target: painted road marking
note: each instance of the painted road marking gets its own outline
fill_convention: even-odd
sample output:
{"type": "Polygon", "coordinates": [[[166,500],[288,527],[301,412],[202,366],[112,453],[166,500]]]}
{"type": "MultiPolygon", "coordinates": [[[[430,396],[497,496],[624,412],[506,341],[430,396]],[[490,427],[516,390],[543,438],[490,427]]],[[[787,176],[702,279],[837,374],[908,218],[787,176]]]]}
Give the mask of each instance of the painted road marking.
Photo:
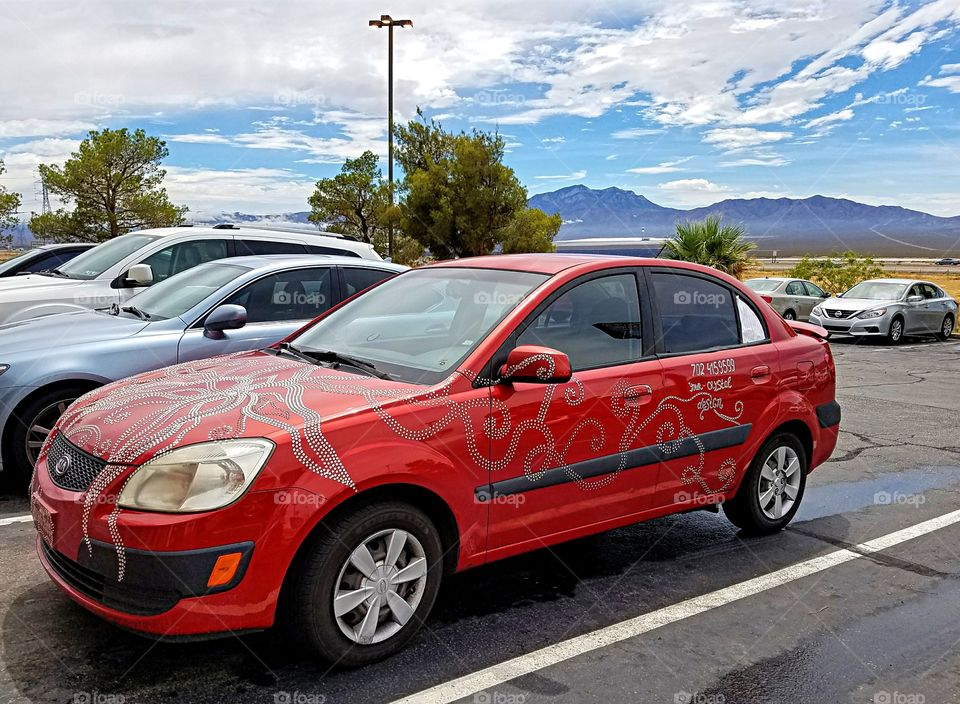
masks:
{"type": "Polygon", "coordinates": [[[667,607],[575,637],[441,684],[395,701],[393,704],[448,704],[581,655],[631,638],[789,583],[894,546],[960,522],[960,509],[855,546],[850,549],[840,549],[737,584],[677,603],[667,607]]]}
{"type": "Polygon", "coordinates": [[[32,522],[33,519],[31,515],[26,515],[16,516],[4,518],[0,518],[0,526],[3,526],[18,523],[23,523],[32,522]]]}

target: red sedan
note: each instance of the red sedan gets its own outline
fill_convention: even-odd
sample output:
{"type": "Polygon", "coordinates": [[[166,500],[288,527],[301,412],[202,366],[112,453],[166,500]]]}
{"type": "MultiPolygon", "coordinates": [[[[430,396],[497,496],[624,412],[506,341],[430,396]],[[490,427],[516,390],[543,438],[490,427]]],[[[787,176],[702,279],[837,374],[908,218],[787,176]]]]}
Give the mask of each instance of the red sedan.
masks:
{"type": "Polygon", "coordinates": [[[318,657],[351,667],[377,660],[403,647],[427,617],[444,574],[665,514],[722,506],[730,521],[749,532],[768,533],[782,529],[798,511],[808,473],[826,460],[835,447],[840,417],[833,360],[822,329],[784,320],[739,281],[702,266],[659,260],[560,255],[518,255],[469,259],[410,270],[335,309],[271,349],[180,365],[117,382],[86,395],[69,409],[51,434],[36,466],[31,490],[40,559],[53,580],[82,606],[124,627],[152,635],[182,637],[265,629],[282,620],[318,657]]]}

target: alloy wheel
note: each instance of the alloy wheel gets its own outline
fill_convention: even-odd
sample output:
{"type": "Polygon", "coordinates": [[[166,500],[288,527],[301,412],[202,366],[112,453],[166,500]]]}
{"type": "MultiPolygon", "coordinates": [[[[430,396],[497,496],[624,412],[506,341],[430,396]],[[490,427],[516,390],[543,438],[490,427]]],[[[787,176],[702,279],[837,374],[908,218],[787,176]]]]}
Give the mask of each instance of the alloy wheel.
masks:
{"type": "Polygon", "coordinates": [[[954,321],[951,317],[947,316],[944,320],[942,326],[942,336],[947,340],[952,334],[954,325],[954,321]]]}
{"type": "Polygon", "coordinates": [[[41,448],[58,420],[66,411],[70,404],[74,402],[77,398],[59,400],[46,406],[34,417],[27,430],[25,442],[25,452],[31,466],[35,465],[41,448]]]}
{"type": "Polygon", "coordinates": [[[772,520],[778,520],[791,510],[799,494],[801,478],[801,466],[799,458],[793,448],[786,446],[779,446],[772,451],[763,464],[759,476],[758,496],[760,507],[765,516],[772,520]]]}
{"type": "Polygon", "coordinates": [[[383,642],[401,630],[414,614],[424,593],[427,581],[428,569],[426,554],[419,540],[409,532],[398,529],[387,529],[371,535],[354,549],[341,569],[333,594],[333,612],[341,632],[353,642],[364,645],[383,642]]]}
{"type": "Polygon", "coordinates": [[[903,332],[903,325],[902,321],[898,317],[892,321],[889,334],[891,340],[895,342],[899,341],[902,336],[903,332]]]}

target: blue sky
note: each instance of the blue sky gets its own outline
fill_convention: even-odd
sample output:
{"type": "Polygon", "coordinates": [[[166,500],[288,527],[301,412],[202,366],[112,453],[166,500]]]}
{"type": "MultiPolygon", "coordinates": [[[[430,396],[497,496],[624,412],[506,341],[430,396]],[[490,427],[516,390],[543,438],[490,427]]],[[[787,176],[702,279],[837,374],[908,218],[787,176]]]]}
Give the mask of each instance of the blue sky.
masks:
{"type": "MultiPolygon", "coordinates": [[[[577,183],[631,189],[665,206],[692,207],[731,197],[831,195],[876,204],[897,204],[943,215],[960,215],[960,125],[956,113],[960,98],[960,0],[898,3],[858,0],[807,2],[556,2],[477,0],[469,6],[442,1],[399,3],[386,9],[414,20],[415,28],[396,31],[396,97],[397,119],[410,119],[418,105],[450,129],[499,129],[509,144],[507,160],[533,194],[577,183]]],[[[62,162],[89,128],[135,126],[168,140],[168,191],[197,214],[224,212],[272,213],[302,210],[315,179],[335,173],[344,159],[370,149],[385,155],[385,34],[366,25],[384,9],[383,3],[281,2],[157,2],[147,6],[104,0],[73,3],[0,2],[0,41],[8,67],[0,89],[0,156],[8,168],[0,183],[24,194],[24,213],[37,208],[34,183],[37,163],[62,162]]]]}

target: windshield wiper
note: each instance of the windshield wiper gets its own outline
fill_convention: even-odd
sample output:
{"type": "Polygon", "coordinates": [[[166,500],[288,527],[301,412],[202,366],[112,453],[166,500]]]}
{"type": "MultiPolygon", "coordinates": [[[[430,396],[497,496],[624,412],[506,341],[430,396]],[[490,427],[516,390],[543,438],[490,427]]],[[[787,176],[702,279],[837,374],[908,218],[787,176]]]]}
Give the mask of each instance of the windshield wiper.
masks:
{"type": "Polygon", "coordinates": [[[135,306],[125,306],[120,308],[120,311],[130,313],[135,315],[142,320],[150,320],[151,316],[150,314],[146,312],[141,310],[135,306]]]}
{"type": "Polygon", "coordinates": [[[288,342],[279,342],[275,348],[268,348],[264,351],[276,351],[277,354],[284,352],[306,363],[314,365],[320,365],[320,361],[306,355],[298,348],[288,342]]]}
{"type": "Polygon", "coordinates": [[[281,342],[274,348],[309,363],[317,365],[326,363],[336,366],[345,365],[354,367],[378,378],[387,380],[391,379],[390,375],[379,370],[370,362],[329,350],[304,350],[295,346],[288,342],[281,342]]]}
{"type": "Polygon", "coordinates": [[[59,278],[70,279],[71,277],[57,269],[49,269],[36,272],[41,275],[52,276],[59,278]]]}

